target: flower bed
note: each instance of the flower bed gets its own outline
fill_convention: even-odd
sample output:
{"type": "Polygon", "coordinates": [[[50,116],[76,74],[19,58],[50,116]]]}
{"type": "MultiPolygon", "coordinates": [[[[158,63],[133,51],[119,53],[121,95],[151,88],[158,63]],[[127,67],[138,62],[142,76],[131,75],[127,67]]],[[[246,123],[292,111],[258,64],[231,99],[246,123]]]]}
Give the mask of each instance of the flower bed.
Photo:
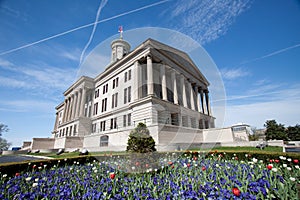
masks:
{"type": "Polygon", "coordinates": [[[176,160],[173,154],[168,154],[163,157],[159,158],[160,168],[154,168],[153,163],[132,163],[132,171],[137,170],[140,168],[146,169],[147,173],[130,173],[119,170],[126,163],[131,163],[124,158],[111,157],[111,160],[107,159],[102,161],[94,160],[84,164],[74,161],[71,165],[69,160],[60,160],[51,166],[44,164],[38,164],[28,163],[30,170],[16,173],[13,177],[2,173],[0,179],[0,199],[120,199],[214,199],[298,199],[298,194],[297,183],[299,183],[300,173],[298,160],[281,156],[276,159],[272,159],[267,162],[258,159],[248,154],[242,156],[246,159],[241,160],[236,154],[229,155],[222,153],[215,152],[210,154],[205,159],[200,153],[188,153],[176,160]]]}

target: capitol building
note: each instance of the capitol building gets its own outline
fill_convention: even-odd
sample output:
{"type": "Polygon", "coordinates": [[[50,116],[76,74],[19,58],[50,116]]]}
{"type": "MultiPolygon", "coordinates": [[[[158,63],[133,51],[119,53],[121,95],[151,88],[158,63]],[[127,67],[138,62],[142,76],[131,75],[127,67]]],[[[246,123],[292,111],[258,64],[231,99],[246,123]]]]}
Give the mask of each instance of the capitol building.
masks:
{"type": "Polygon", "coordinates": [[[209,95],[209,82],[194,63],[187,53],[150,38],[145,41],[132,50],[130,44],[124,40],[121,33],[120,38],[111,41],[111,61],[107,65],[104,71],[95,77],[82,76],[63,93],[65,99],[56,108],[56,118],[52,138],[33,138],[31,149],[61,149],[84,148],[90,151],[125,151],[130,132],[141,122],[147,125],[151,135],[155,141],[158,150],[164,150],[181,148],[206,142],[204,130],[215,128],[215,124],[211,109],[209,95]]]}

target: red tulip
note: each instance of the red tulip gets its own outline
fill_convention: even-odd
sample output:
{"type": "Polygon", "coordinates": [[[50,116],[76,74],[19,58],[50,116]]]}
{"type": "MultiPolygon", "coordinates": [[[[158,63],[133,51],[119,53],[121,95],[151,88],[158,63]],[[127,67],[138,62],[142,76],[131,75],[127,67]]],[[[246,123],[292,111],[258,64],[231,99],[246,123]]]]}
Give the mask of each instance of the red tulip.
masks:
{"type": "Polygon", "coordinates": [[[35,169],[36,167],[36,165],[32,165],[34,166],[31,168],[35,169]]]}
{"type": "Polygon", "coordinates": [[[188,169],[191,165],[189,162],[187,165],[188,169]]]}
{"type": "Polygon", "coordinates": [[[274,161],[271,159],[268,161],[271,163],[274,161]]]}
{"type": "Polygon", "coordinates": [[[279,163],[280,161],[277,159],[275,159],[275,163],[279,163]]]}
{"type": "Polygon", "coordinates": [[[169,161],[168,164],[171,165],[174,163],[171,161],[169,161]]]}
{"type": "Polygon", "coordinates": [[[266,166],[268,170],[271,170],[272,169],[272,165],[268,165],[266,166]]]}
{"type": "Polygon", "coordinates": [[[198,158],[196,157],[192,158],[196,161],[198,158]]]}
{"type": "Polygon", "coordinates": [[[238,188],[234,187],[232,190],[233,194],[238,197],[239,195],[240,197],[240,190],[238,188]]]}
{"type": "Polygon", "coordinates": [[[149,166],[149,164],[145,164],[145,167],[148,168],[149,166]]]}
{"type": "Polygon", "coordinates": [[[138,166],[139,166],[139,162],[136,162],[135,165],[138,166]]]}
{"type": "Polygon", "coordinates": [[[202,171],[205,171],[206,169],[206,167],[204,165],[202,168],[202,171]]]}
{"type": "Polygon", "coordinates": [[[113,179],[115,178],[115,173],[110,173],[110,178],[113,179]]]}
{"type": "Polygon", "coordinates": [[[16,173],[15,176],[20,176],[20,173],[16,173]]]}
{"type": "Polygon", "coordinates": [[[298,164],[299,162],[299,160],[297,159],[295,159],[293,160],[294,164],[298,164]]]}
{"type": "Polygon", "coordinates": [[[171,165],[172,170],[174,167],[174,165],[171,165]]]}

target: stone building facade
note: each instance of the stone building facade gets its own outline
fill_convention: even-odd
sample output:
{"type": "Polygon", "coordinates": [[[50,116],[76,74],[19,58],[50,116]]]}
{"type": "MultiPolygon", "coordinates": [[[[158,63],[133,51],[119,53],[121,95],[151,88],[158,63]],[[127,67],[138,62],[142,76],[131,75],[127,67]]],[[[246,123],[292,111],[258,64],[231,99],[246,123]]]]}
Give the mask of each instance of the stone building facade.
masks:
{"type": "Polygon", "coordinates": [[[203,129],[215,128],[214,118],[211,111],[209,96],[208,81],[186,53],[149,38],[130,52],[130,44],[121,38],[114,40],[111,44],[112,51],[111,56],[111,62],[102,73],[93,78],[84,76],[80,78],[64,92],[64,101],[56,107],[56,119],[54,129],[52,133],[54,140],[54,149],[65,148],[85,148],[90,151],[125,150],[130,131],[140,122],[145,123],[156,143],[159,150],[173,149],[179,146],[183,148],[190,144],[198,144],[203,142],[203,129]]]}

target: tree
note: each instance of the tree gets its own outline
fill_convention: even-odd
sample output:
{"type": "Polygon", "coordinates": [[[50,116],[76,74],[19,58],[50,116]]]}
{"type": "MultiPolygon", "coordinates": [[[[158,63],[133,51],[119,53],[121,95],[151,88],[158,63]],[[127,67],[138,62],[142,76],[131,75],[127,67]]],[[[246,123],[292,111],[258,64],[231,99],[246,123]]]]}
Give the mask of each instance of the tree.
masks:
{"type": "Polygon", "coordinates": [[[7,125],[1,123],[0,126],[0,138],[2,135],[2,133],[7,132],[9,130],[7,126],[7,125]]]}
{"type": "Polygon", "coordinates": [[[294,141],[300,141],[300,125],[297,124],[296,126],[290,126],[286,129],[286,133],[289,140],[294,141]]]}
{"type": "Polygon", "coordinates": [[[287,136],[284,125],[282,124],[276,124],[278,123],[274,120],[267,120],[265,124],[264,125],[266,128],[266,133],[265,131],[266,139],[269,140],[287,140],[287,136]]]}
{"type": "Polygon", "coordinates": [[[129,137],[127,145],[127,149],[126,151],[138,153],[147,153],[156,151],[155,144],[155,142],[150,133],[146,125],[142,123],[139,123],[135,129],[131,131],[129,137]]]}
{"type": "Polygon", "coordinates": [[[11,144],[12,143],[8,143],[7,140],[6,140],[2,138],[1,137],[4,132],[8,132],[9,129],[8,129],[7,125],[1,123],[0,126],[0,151],[7,150],[8,150],[8,149],[11,144]]]}

